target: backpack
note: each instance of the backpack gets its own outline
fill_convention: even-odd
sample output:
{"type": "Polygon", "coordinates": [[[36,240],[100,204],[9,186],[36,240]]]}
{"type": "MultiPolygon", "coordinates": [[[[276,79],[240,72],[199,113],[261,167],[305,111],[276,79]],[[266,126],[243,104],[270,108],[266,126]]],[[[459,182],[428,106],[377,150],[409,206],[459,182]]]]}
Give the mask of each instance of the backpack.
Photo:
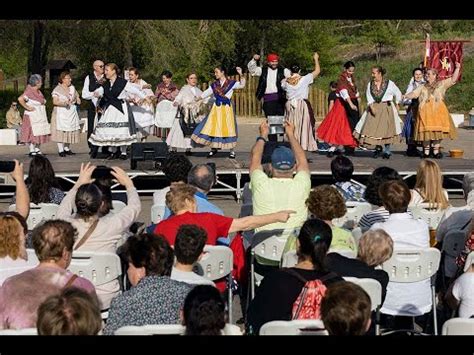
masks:
{"type": "Polygon", "coordinates": [[[304,285],[298,297],[293,305],[292,312],[292,320],[299,319],[320,319],[320,312],[321,302],[326,292],[327,288],[323,282],[337,276],[335,273],[331,272],[320,279],[312,280],[307,280],[294,270],[290,269],[282,269],[286,272],[294,276],[304,283],[304,285]]]}

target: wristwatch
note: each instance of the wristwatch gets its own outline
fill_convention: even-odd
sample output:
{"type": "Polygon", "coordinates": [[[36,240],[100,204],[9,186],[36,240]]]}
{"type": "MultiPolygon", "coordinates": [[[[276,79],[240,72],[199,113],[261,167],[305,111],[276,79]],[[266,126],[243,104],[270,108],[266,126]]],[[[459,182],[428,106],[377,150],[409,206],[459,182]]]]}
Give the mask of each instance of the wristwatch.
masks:
{"type": "Polygon", "coordinates": [[[257,143],[259,140],[263,140],[266,144],[267,140],[267,139],[261,136],[258,136],[256,140],[257,143]]]}

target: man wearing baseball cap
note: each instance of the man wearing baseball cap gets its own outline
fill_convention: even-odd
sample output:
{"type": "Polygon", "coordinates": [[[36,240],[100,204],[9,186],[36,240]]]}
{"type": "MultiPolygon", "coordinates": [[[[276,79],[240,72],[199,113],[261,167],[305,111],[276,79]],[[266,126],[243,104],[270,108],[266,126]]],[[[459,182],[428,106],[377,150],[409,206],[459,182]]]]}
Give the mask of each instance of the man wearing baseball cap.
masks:
{"type": "Polygon", "coordinates": [[[275,53],[267,54],[267,65],[263,68],[257,65],[261,55],[255,54],[252,59],[248,64],[249,73],[253,76],[260,76],[256,92],[256,95],[259,100],[263,100],[263,110],[266,117],[271,116],[283,116],[285,107],[286,97],[285,93],[281,86],[281,81],[291,75],[291,72],[287,69],[279,65],[279,56],[275,53]]]}
{"type": "Polygon", "coordinates": [[[277,146],[271,154],[270,172],[271,178],[262,169],[261,161],[265,143],[268,139],[269,127],[267,122],[263,122],[260,126],[260,134],[251,152],[251,160],[249,169],[250,175],[250,186],[252,193],[253,215],[259,215],[275,212],[284,209],[293,210],[297,212],[292,214],[286,223],[273,223],[260,228],[255,231],[281,229],[289,230],[301,227],[307,218],[308,212],[305,202],[309,195],[311,184],[309,166],[304,152],[294,135],[294,125],[286,120],[284,126],[291,149],[285,146],[277,146]]]}

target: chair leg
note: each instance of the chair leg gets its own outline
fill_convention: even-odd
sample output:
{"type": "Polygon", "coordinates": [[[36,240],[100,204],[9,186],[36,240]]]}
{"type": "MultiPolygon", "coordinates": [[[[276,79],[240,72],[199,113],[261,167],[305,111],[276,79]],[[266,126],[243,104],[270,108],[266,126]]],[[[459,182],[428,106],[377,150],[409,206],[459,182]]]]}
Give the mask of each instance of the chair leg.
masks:
{"type": "Polygon", "coordinates": [[[229,279],[228,296],[228,309],[229,317],[228,317],[230,325],[231,324],[233,324],[233,313],[232,304],[233,300],[232,287],[232,271],[229,275],[229,279]]]}
{"type": "Polygon", "coordinates": [[[376,312],[376,318],[375,331],[375,335],[381,335],[380,328],[380,307],[377,307],[376,312]]]}
{"type": "Polygon", "coordinates": [[[251,299],[252,301],[255,295],[255,282],[254,265],[254,255],[255,254],[251,253],[251,272],[250,279],[251,295],[251,299]]]}
{"type": "Polygon", "coordinates": [[[432,299],[433,317],[434,335],[438,335],[437,320],[437,315],[436,302],[436,298],[435,287],[433,284],[431,287],[432,295],[432,299]]]}

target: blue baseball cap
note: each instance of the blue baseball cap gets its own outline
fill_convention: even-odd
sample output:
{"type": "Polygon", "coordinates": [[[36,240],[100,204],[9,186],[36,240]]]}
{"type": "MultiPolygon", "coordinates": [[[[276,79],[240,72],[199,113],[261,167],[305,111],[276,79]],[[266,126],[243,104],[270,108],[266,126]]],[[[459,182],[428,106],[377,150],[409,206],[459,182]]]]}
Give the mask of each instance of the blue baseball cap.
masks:
{"type": "Polygon", "coordinates": [[[294,154],[291,149],[283,146],[278,146],[280,147],[275,148],[271,156],[271,161],[273,168],[280,170],[289,170],[293,168],[295,164],[295,158],[294,154]]]}

